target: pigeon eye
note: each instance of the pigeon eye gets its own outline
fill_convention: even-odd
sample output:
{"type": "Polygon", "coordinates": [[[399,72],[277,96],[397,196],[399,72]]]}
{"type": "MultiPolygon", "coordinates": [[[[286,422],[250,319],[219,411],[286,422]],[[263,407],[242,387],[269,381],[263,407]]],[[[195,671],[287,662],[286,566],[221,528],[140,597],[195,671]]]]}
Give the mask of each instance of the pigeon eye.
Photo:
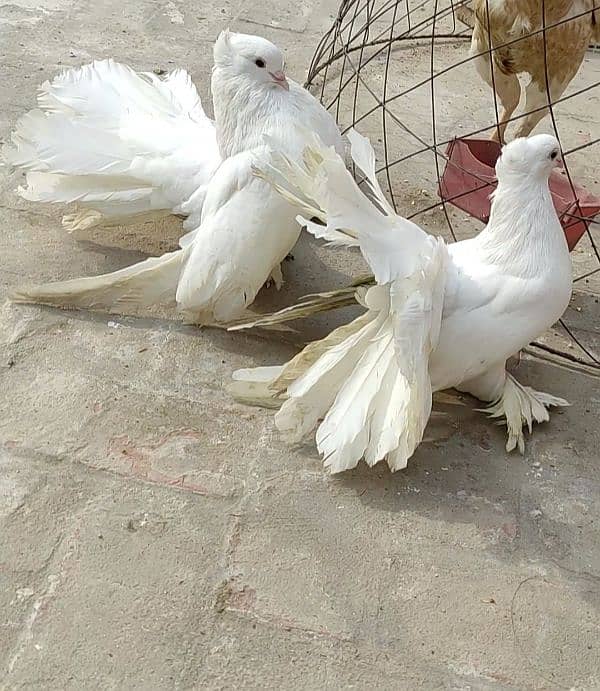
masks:
{"type": "Polygon", "coordinates": [[[553,160],[557,158],[558,154],[559,153],[555,150],[550,154],[550,158],[553,160]]]}
{"type": "Polygon", "coordinates": [[[266,64],[264,60],[260,58],[257,58],[255,61],[256,66],[257,66],[260,68],[264,68],[266,64]]]}

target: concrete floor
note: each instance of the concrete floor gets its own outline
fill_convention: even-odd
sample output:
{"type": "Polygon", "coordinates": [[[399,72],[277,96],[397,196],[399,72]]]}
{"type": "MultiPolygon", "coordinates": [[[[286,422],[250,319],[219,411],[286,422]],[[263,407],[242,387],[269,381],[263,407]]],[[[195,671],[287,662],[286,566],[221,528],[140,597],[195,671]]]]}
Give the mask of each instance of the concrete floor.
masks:
{"type": "MultiPolygon", "coordinates": [[[[182,325],[169,311],[130,318],[17,306],[5,302],[0,313],[0,687],[4,689],[338,688],[379,689],[600,689],[600,513],[598,377],[541,360],[522,361],[517,374],[524,381],[567,398],[574,404],[535,432],[524,458],[504,454],[504,432],[467,406],[453,411],[450,438],[420,447],[406,472],[391,475],[384,466],[325,477],[312,441],[292,449],[281,443],[273,429],[271,412],[237,406],[224,389],[234,368],[284,360],[296,350],[294,338],[197,330],[182,325]]],[[[34,104],[36,85],[67,65],[79,65],[94,57],[112,56],[141,69],[188,67],[206,98],[211,41],[239,10],[235,3],[175,1],[16,0],[0,6],[0,137],[6,137],[19,115],[34,104]]],[[[175,244],[177,224],[100,231],[93,237],[66,236],[60,227],[61,210],[30,205],[13,194],[19,177],[0,171],[0,289],[3,297],[17,284],[109,271],[175,244]]],[[[261,33],[286,48],[290,73],[301,80],[316,42],[330,22],[336,3],[305,0],[286,6],[268,1],[256,8],[245,5],[231,28],[261,33]]],[[[303,237],[287,270],[288,292],[262,299],[279,305],[308,290],[343,283],[360,265],[356,257],[325,250],[303,237]]],[[[591,347],[600,348],[599,303],[592,294],[577,294],[568,316],[591,347]]],[[[343,317],[337,315],[308,326],[317,333],[343,317]]]]}

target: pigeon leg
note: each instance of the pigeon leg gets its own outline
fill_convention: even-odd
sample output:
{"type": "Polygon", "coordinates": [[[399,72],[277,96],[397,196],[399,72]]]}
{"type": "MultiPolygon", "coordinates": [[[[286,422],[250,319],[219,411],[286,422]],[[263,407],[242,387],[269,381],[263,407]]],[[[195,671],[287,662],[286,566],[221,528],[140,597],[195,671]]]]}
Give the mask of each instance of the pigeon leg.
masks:
{"type": "Polygon", "coordinates": [[[500,398],[505,384],[506,376],[505,363],[502,362],[491,367],[487,371],[475,378],[463,382],[455,388],[458,390],[470,394],[483,401],[492,403],[500,398]]]}
{"type": "Polygon", "coordinates": [[[500,392],[491,398],[490,394],[498,392],[498,370],[483,375],[476,379],[461,385],[461,390],[467,391],[483,400],[492,401],[491,405],[481,411],[495,419],[504,418],[509,433],[505,449],[509,452],[518,447],[520,453],[524,454],[525,442],[523,431],[525,424],[531,434],[533,422],[541,423],[549,420],[548,408],[552,406],[569,406],[568,402],[561,398],[545,393],[537,391],[521,384],[509,373],[503,371],[503,384],[500,388],[500,392]],[[485,386],[493,383],[493,388],[489,388],[489,393],[485,394],[485,386]]]}

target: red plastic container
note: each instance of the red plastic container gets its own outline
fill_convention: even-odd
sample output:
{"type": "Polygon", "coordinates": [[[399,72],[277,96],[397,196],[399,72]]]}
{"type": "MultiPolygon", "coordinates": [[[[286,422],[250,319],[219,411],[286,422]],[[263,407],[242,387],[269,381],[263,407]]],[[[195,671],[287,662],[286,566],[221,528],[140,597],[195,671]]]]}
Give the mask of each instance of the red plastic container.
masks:
{"type": "MultiPolygon", "coordinates": [[[[448,159],[438,191],[442,199],[484,222],[488,222],[491,205],[490,195],[496,187],[495,164],[501,152],[501,147],[497,142],[486,139],[461,139],[457,138],[448,145],[446,152],[448,159]]],[[[586,231],[587,222],[578,218],[573,218],[571,214],[592,220],[600,210],[600,199],[588,192],[581,186],[574,184],[574,194],[566,174],[558,169],[552,172],[549,183],[554,204],[566,235],[569,250],[573,249],[586,231]]]]}

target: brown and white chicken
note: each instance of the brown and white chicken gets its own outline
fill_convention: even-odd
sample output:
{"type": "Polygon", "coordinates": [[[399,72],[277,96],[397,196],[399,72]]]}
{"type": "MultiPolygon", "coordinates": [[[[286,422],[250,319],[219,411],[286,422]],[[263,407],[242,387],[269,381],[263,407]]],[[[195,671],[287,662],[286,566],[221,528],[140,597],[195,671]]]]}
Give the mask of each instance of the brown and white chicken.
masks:
{"type": "Polygon", "coordinates": [[[519,103],[521,95],[521,85],[517,75],[527,72],[532,78],[526,89],[525,115],[521,120],[515,136],[527,136],[547,113],[547,105],[559,99],[577,72],[590,42],[600,41],[600,0],[473,0],[474,22],[471,50],[478,73],[497,94],[501,111],[492,138],[504,142],[507,124],[519,103]],[[547,47],[544,51],[544,33],[547,47]],[[551,27],[544,32],[542,27],[551,27]]]}

